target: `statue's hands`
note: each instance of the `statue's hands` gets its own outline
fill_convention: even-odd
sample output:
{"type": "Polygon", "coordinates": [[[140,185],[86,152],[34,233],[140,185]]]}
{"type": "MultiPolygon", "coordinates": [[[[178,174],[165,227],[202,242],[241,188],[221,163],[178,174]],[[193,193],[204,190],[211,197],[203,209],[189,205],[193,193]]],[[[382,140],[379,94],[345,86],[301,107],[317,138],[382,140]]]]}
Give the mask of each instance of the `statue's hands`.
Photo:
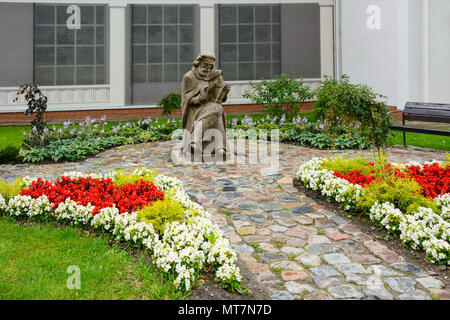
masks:
{"type": "Polygon", "coordinates": [[[203,87],[200,91],[200,96],[202,101],[206,101],[207,99],[208,87],[207,85],[203,87]]]}

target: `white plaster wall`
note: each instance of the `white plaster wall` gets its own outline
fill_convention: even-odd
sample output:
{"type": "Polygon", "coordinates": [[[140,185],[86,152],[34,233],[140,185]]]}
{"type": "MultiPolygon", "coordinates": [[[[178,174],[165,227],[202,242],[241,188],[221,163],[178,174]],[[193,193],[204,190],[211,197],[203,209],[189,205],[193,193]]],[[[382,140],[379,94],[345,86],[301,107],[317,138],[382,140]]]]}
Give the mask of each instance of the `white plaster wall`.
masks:
{"type": "Polygon", "coordinates": [[[430,102],[450,104],[450,0],[430,0],[429,3],[429,78],[429,96],[430,102]]]}

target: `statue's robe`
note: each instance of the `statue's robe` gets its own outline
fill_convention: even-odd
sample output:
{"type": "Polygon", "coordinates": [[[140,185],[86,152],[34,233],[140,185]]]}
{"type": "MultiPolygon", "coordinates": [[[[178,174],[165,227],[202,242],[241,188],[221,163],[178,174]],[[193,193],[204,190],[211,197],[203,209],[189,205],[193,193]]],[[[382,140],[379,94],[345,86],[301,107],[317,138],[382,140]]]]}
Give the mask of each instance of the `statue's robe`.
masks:
{"type": "Polygon", "coordinates": [[[183,77],[182,82],[182,99],[181,103],[182,119],[182,127],[185,131],[182,145],[183,153],[192,152],[191,148],[191,144],[195,142],[203,151],[207,148],[214,153],[215,150],[226,149],[226,117],[221,103],[227,99],[228,88],[223,79],[223,73],[221,70],[213,69],[208,78],[199,75],[196,68],[192,67],[183,77]],[[209,90],[208,101],[201,101],[201,90],[206,86],[215,87],[215,90],[209,90]],[[209,136],[205,134],[209,129],[216,129],[220,134],[220,139],[214,139],[211,142],[209,136]]]}

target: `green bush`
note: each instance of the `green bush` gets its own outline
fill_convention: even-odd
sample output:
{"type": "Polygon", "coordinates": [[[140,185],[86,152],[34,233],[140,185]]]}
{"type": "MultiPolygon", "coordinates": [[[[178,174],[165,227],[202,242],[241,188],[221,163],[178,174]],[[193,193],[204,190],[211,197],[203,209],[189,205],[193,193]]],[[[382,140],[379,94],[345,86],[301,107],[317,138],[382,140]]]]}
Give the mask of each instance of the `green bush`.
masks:
{"type": "Polygon", "coordinates": [[[366,175],[370,173],[374,170],[374,167],[368,165],[369,161],[365,160],[360,157],[347,159],[348,158],[343,158],[339,156],[331,158],[328,158],[323,162],[322,167],[324,169],[335,171],[345,175],[349,171],[360,170],[363,175],[366,175]]]}
{"type": "Polygon", "coordinates": [[[313,96],[308,86],[304,84],[303,79],[297,80],[293,76],[289,77],[285,74],[275,75],[272,80],[267,80],[263,79],[259,82],[255,83],[250,81],[251,91],[246,90],[243,94],[243,97],[247,98],[258,104],[263,104],[271,115],[281,116],[283,112],[283,108],[289,105],[291,106],[293,114],[297,114],[300,109],[300,102],[303,102],[309,99],[313,96]]]}
{"type": "Polygon", "coordinates": [[[365,139],[366,144],[373,143],[377,148],[380,154],[380,148],[387,145],[390,131],[389,127],[391,123],[391,119],[388,115],[389,110],[385,102],[380,102],[379,99],[385,99],[386,97],[376,93],[368,86],[360,84],[351,84],[348,76],[343,75],[341,80],[337,81],[327,77],[323,82],[321,87],[315,90],[315,94],[317,99],[314,106],[314,113],[316,118],[324,122],[326,131],[332,131],[337,127],[344,125],[348,128],[356,128],[365,139]]]}
{"type": "Polygon", "coordinates": [[[184,216],[184,210],[180,203],[172,198],[167,198],[162,201],[158,200],[154,202],[149,206],[147,206],[137,212],[137,216],[139,221],[150,223],[153,225],[154,229],[162,238],[166,225],[170,223],[183,220],[184,216]]]}
{"type": "Polygon", "coordinates": [[[174,93],[170,93],[165,96],[158,102],[158,106],[163,108],[163,110],[162,114],[164,115],[168,115],[172,114],[175,110],[179,110],[181,107],[181,94],[177,92],[172,92],[174,93]]]}
{"type": "Polygon", "coordinates": [[[9,145],[0,150],[0,164],[3,163],[13,162],[18,160],[18,159],[20,148],[16,146],[12,145],[9,145]]]}
{"type": "Polygon", "coordinates": [[[8,202],[10,198],[11,198],[19,194],[22,189],[22,185],[23,181],[22,178],[18,178],[12,183],[5,182],[0,179],[0,194],[5,198],[6,202],[8,202]]]}
{"type": "Polygon", "coordinates": [[[130,173],[128,174],[124,173],[122,169],[118,169],[115,173],[114,181],[116,186],[120,186],[128,184],[135,184],[138,180],[142,180],[146,181],[153,182],[157,174],[156,169],[153,169],[148,172],[144,175],[140,174],[134,174],[130,173]]]}
{"type": "Polygon", "coordinates": [[[420,194],[421,186],[413,180],[402,178],[393,177],[390,179],[386,179],[379,182],[370,184],[364,191],[364,196],[361,201],[357,204],[357,208],[362,211],[368,213],[370,209],[375,202],[381,203],[385,202],[389,202],[393,204],[403,212],[407,214],[413,213],[420,206],[432,208],[437,213],[439,212],[436,204],[433,199],[426,198],[420,194]]]}

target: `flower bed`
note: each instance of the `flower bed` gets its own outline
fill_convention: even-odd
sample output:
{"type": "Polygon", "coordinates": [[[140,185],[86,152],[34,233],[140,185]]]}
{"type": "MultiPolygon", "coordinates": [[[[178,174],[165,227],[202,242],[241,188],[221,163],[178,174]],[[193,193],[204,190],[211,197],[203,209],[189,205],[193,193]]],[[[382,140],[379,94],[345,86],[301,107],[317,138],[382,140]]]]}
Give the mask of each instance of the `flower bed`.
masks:
{"type": "Polygon", "coordinates": [[[340,159],[334,162],[324,158],[315,158],[301,166],[297,174],[297,179],[309,188],[318,191],[329,199],[340,203],[344,210],[367,213],[374,223],[387,229],[390,233],[399,235],[402,242],[406,247],[416,250],[425,250],[429,262],[436,264],[450,264],[450,166],[443,166],[436,162],[421,164],[389,164],[382,166],[378,166],[373,163],[359,159],[348,160],[340,159]],[[347,169],[352,166],[358,166],[360,170],[353,170],[347,169]],[[346,161],[352,164],[346,167],[346,161]],[[333,165],[340,170],[333,170],[333,165]]]}
{"type": "MultiPolygon", "coordinates": [[[[50,217],[76,225],[95,228],[111,233],[117,240],[126,242],[133,246],[142,247],[147,250],[156,266],[166,274],[180,290],[189,291],[193,282],[201,270],[208,266],[215,272],[217,281],[224,287],[232,291],[239,290],[241,286],[240,270],[236,265],[236,254],[217,226],[212,223],[210,216],[199,204],[192,202],[184,191],[181,180],[161,175],[156,175],[156,170],[140,168],[127,175],[118,170],[105,175],[93,174],[86,176],[78,172],[65,173],[54,182],[27,177],[22,180],[20,194],[13,195],[0,188],[0,212],[19,217],[50,217]],[[175,220],[165,219],[165,212],[161,212],[157,226],[145,220],[145,209],[166,201],[175,205],[182,210],[182,215],[175,220]],[[156,230],[163,225],[162,234],[156,230]]],[[[166,211],[168,207],[160,206],[166,211]]]]}

